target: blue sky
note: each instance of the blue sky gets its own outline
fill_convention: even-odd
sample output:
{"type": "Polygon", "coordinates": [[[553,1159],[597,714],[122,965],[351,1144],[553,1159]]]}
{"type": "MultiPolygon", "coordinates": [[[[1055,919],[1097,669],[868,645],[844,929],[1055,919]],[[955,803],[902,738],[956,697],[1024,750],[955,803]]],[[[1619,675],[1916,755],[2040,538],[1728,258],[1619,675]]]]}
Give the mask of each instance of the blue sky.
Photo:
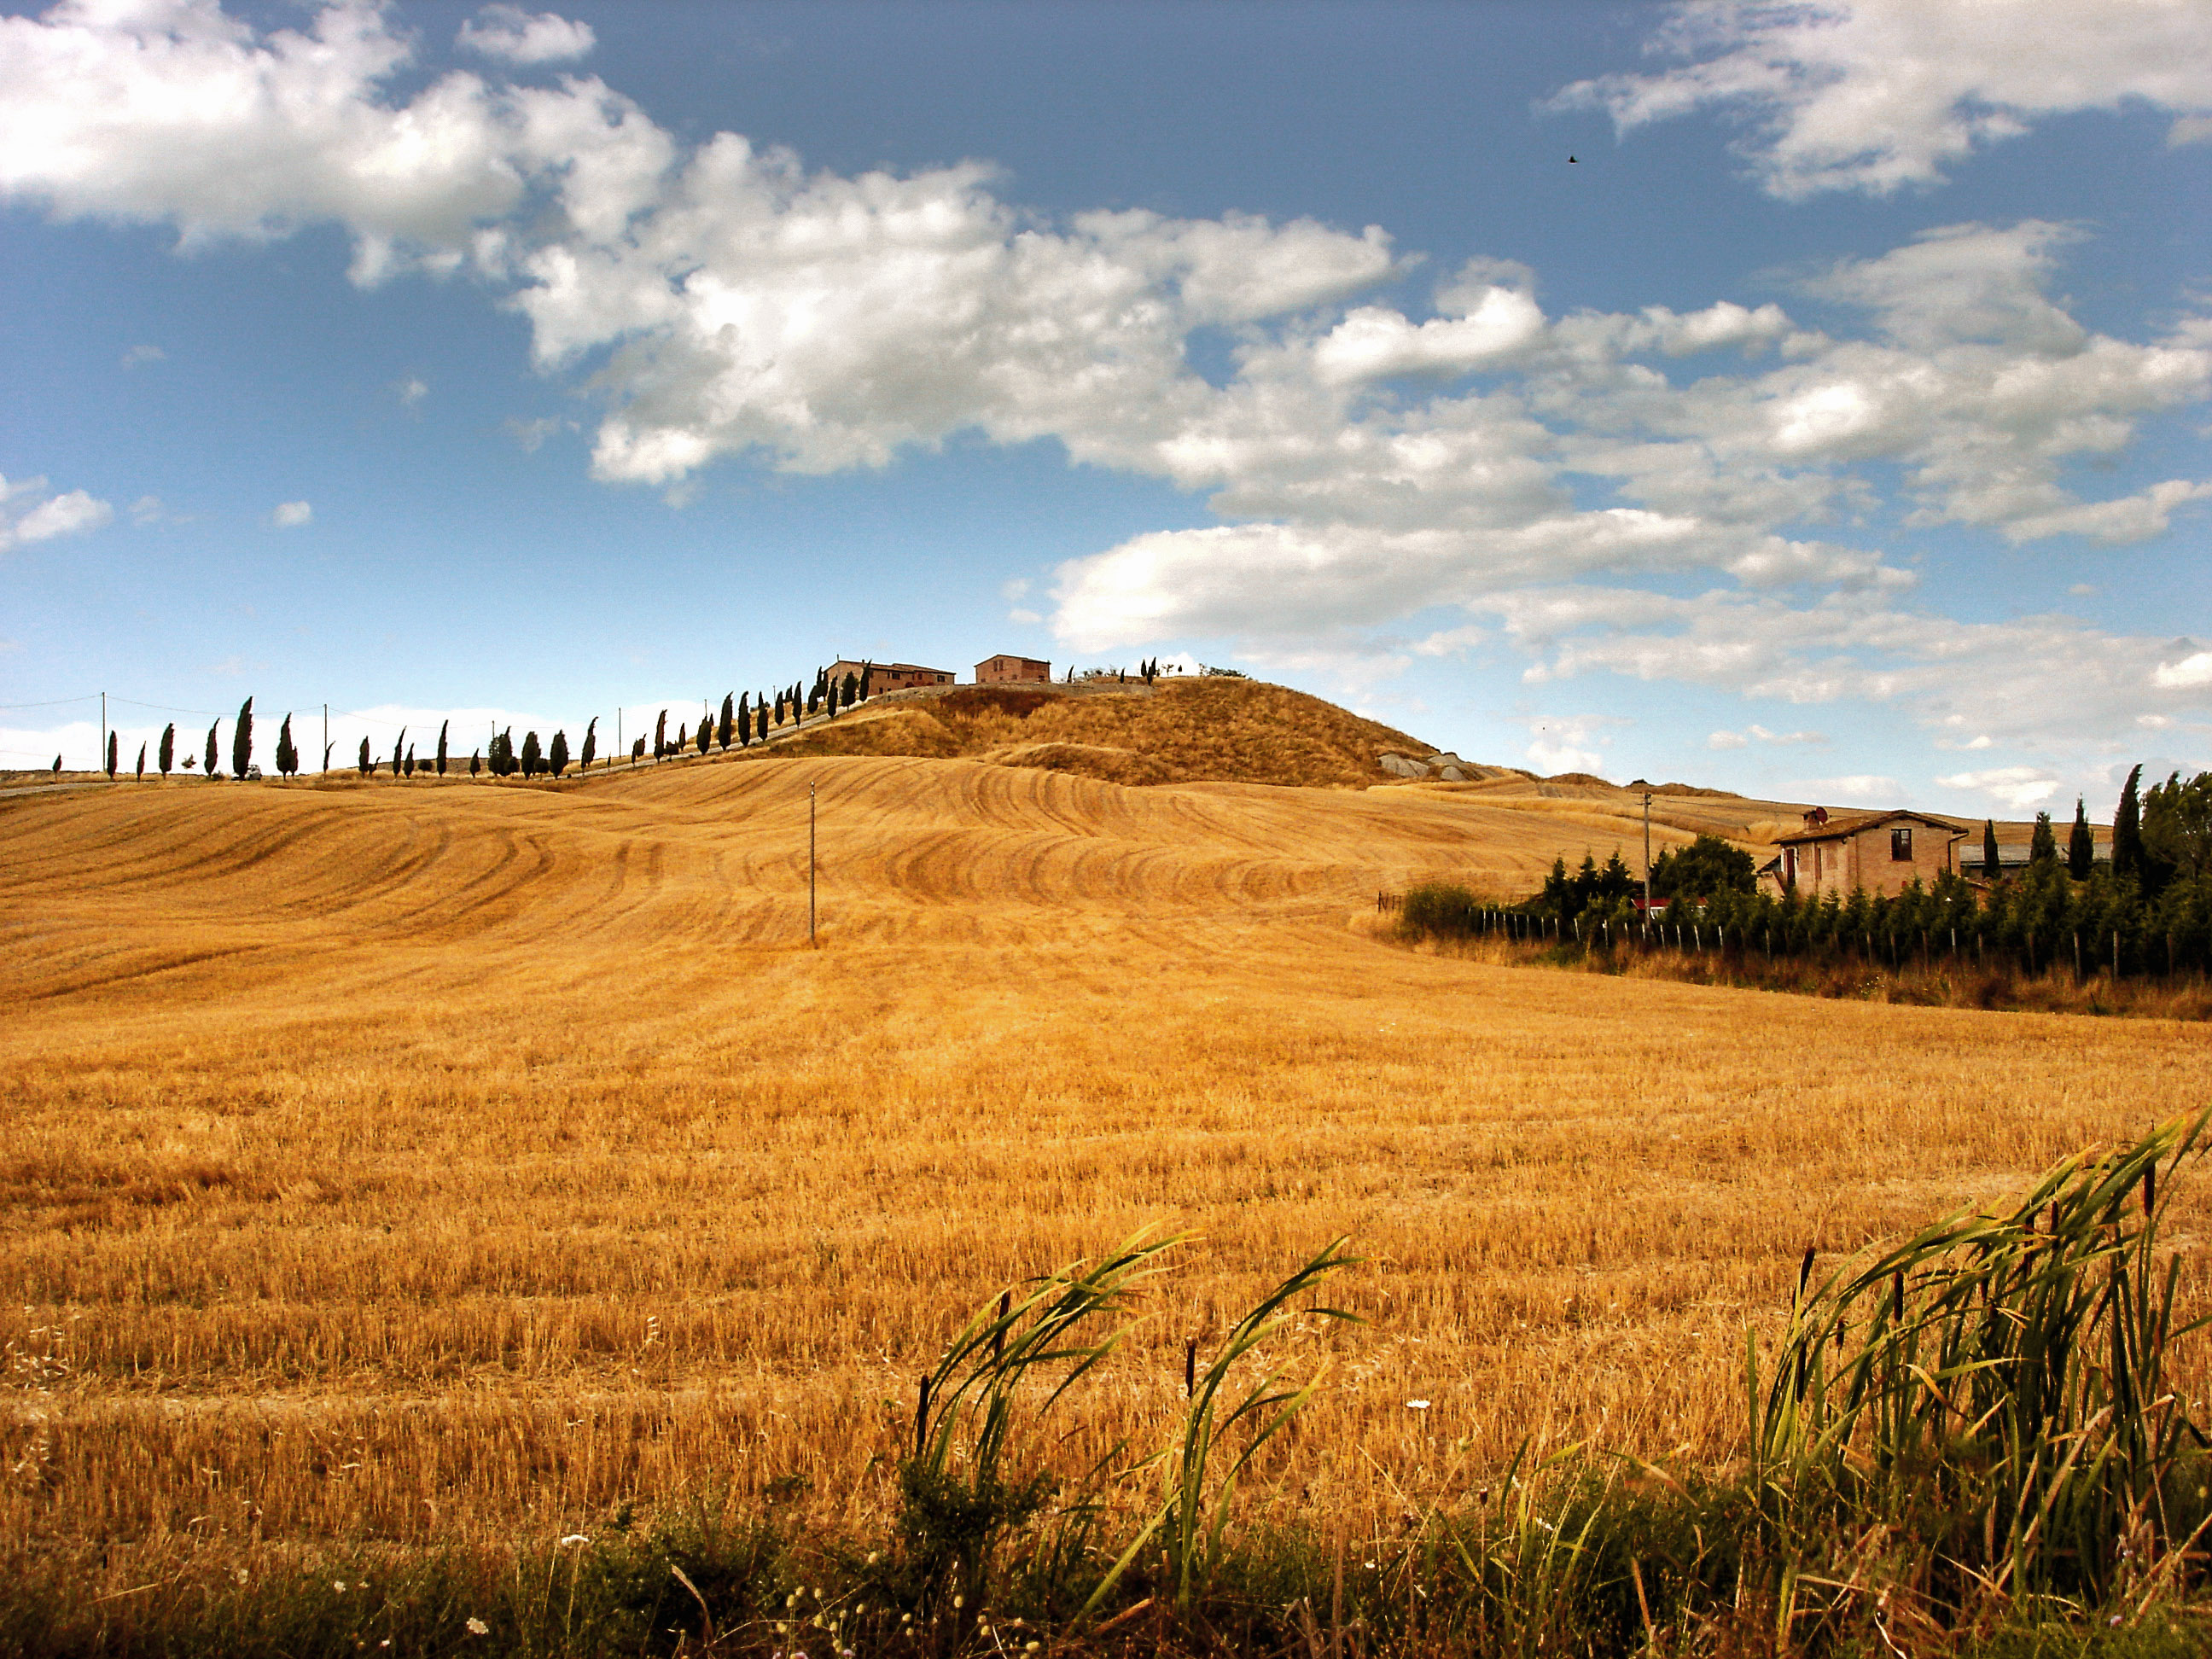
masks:
{"type": "Polygon", "coordinates": [[[1089,666],[1159,656],[1236,665],[1340,700],[1474,759],[1975,813],[2108,806],[2125,768],[2212,765],[2212,52],[2200,6],[2132,0],[1756,6],[1113,4],[389,6],[94,0],[0,17],[0,732],[1,765],[93,760],[103,688],[125,744],[254,696],[264,720],[330,708],[340,756],[410,725],[635,723],[863,653],[959,668],[1003,650],[1089,666]]]}

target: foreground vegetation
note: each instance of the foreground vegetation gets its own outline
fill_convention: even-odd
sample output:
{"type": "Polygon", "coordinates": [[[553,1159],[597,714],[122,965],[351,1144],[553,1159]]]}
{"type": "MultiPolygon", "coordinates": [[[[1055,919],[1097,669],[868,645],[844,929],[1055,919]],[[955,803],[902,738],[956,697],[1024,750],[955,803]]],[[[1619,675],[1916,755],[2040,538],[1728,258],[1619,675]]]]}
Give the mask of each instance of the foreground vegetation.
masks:
{"type": "Polygon", "coordinates": [[[19,1654],[399,1652],[975,1654],[1039,1649],[1351,1653],[1940,1652],[2002,1645],[2181,1653],[2212,1638],[2212,1606],[2200,1606],[2212,1464],[2174,1350],[2212,1319],[2179,1308],[2180,1260],[2158,1238],[2183,1164],[2202,1152],[2203,1115],[2107,1153],[2069,1158],[2002,1207],[1965,1211],[1816,1273],[1818,1252],[1805,1251],[1787,1324],[1769,1345],[1745,1333],[1746,1456],[1715,1471],[1598,1437],[1533,1460],[1527,1441],[1490,1483],[1401,1516],[1393,1535],[1347,1539],[1337,1516],[1302,1510],[1269,1531],[1243,1530],[1237,1490],[1272,1442],[1290,1431],[1329,1367],[1316,1334],[1352,1316],[1315,1299],[1352,1260],[1338,1240],[1273,1287],[1206,1349],[1188,1344],[1179,1419],[1165,1443],[1069,1465],[1056,1416],[1082,1412],[1182,1240],[1139,1237],[1106,1256],[1012,1286],[966,1323],[917,1383],[911,1445],[897,1462],[899,1505],[881,1534],[795,1528],[727,1500],[699,1500],[634,1534],[627,1510],[605,1528],[506,1555],[179,1549],[162,1578],[89,1604],[72,1594],[67,1563],[38,1562],[0,1591],[0,1623],[19,1654]]]}

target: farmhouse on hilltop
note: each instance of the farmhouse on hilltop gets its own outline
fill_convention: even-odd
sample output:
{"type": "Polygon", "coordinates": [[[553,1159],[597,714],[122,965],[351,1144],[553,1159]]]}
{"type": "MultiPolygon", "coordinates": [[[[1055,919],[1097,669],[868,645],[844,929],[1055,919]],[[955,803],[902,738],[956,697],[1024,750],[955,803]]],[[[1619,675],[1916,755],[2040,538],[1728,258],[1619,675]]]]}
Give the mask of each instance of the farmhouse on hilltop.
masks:
{"type": "Polygon", "coordinates": [[[841,659],[827,671],[831,682],[841,685],[848,674],[858,683],[866,675],[867,694],[872,696],[914,687],[950,685],[957,683],[955,672],[903,663],[868,663],[841,659]]]}
{"type": "Polygon", "coordinates": [[[1049,661],[1001,654],[977,663],[975,669],[975,683],[979,684],[1026,682],[1049,683],[1051,677],[1049,661]]]}
{"type": "Polygon", "coordinates": [[[1903,809],[1830,817],[1823,808],[1807,813],[1803,830],[1775,838],[1780,851],[1778,878],[1781,889],[1817,897],[1832,892],[1844,896],[1859,887],[1875,896],[1894,896],[1916,879],[1927,885],[1940,873],[1958,872],[1956,847],[1968,832],[1944,819],[1903,809]]]}

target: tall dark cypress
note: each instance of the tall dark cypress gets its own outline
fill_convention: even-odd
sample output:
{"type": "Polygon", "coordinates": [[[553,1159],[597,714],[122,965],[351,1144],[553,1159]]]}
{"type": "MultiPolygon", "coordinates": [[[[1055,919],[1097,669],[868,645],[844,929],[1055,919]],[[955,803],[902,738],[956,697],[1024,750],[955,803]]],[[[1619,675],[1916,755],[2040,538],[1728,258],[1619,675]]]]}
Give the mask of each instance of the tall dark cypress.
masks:
{"type": "Polygon", "coordinates": [[[592,717],[583,740],[580,759],[580,772],[586,772],[592,763],[596,750],[596,717],[592,717]]]}
{"type": "Polygon", "coordinates": [[[2087,880],[2094,866],[2094,839],[2087,819],[2084,802],[2078,795],[2076,814],[2069,830],[2067,854],[2069,874],[2077,880],[2087,880]]]}
{"type": "Polygon", "coordinates": [[[392,760],[392,772],[395,778],[401,776],[404,753],[405,728],[403,726],[396,741],[392,760]]]}
{"type": "Polygon", "coordinates": [[[708,753],[713,738],[713,724],[706,713],[703,712],[696,733],[695,745],[698,752],[703,757],[708,753]]]}
{"type": "Polygon", "coordinates": [[[726,693],[721,703],[716,733],[719,748],[725,752],[730,748],[735,734],[735,716],[732,694],[726,693]]]}
{"type": "Polygon", "coordinates": [[[374,763],[370,749],[369,740],[365,735],[361,740],[357,762],[359,775],[367,778],[373,773],[374,763]]]}
{"type": "Polygon", "coordinates": [[[165,778],[173,769],[175,748],[175,727],[173,722],[166,726],[160,741],[158,754],[159,770],[165,778]]]}
{"type": "Polygon", "coordinates": [[[2041,866],[2056,864],[2058,856],[2055,833],[2049,812],[2038,812],[2031,842],[2030,861],[2032,866],[2041,866]]]}
{"type": "Polygon", "coordinates": [[[653,754],[656,761],[659,760],[666,751],[665,736],[666,726],[666,710],[663,708],[657,715],[653,747],[653,754]]]}
{"type": "Polygon", "coordinates": [[[2139,763],[2127,776],[2114,817],[2112,842],[2112,867],[2115,877],[2142,877],[2143,866],[2139,787],[2142,768],[2139,763]]]}
{"type": "Polygon", "coordinates": [[[1999,878],[2001,872],[2000,853],[1993,821],[1985,819],[1983,843],[1984,874],[1986,879],[1994,882],[1999,878]]]}
{"type": "Polygon", "coordinates": [[[765,743],[769,736],[769,707],[765,694],[756,704],[755,717],[757,736],[761,742],[765,743]]]}
{"type": "Polygon", "coordinates": [[[736,708],[736,736],[740,747],[750,746],[752,723],[750,719],[749,694],[740,694],[736,708]]]}
{"type": "Polygon", "coordinates": [[[147,747],[143,742],[137,758],[136,771],[136,780],[143,782],[145,770],[147,754],[147,747]]]}
{"type": "Polygon", "coordinates": [[[218,775],[218,722],[212,722],[207,734],[204,760],[204,775],[212,779],[218,775]]]}
{"type": "Polygon", "coordinates": [[[109,732],[105,762],[105,772],[109,780],[112,781],[118,769],[118,759],[117,734],[112,729],[109,732]]]}
{"type": "Polygon", "coordinates": [[[280,776],[288,777],[298,771],[297,757],[291,734],[289,711],[281,722],[274,763],[280,776]]]}
{"type": "Polygon", "coordinates": [[[435,773],[441,777],[447,774],[448,766],[448,729],[450,721],[441,722],[435,754],[435,773]]]}
{"type": "Polygon", "coordinates": [[[526,732],[520,755],[521,771],[526,779],[533,779],[543,764],[543,756],[539,738],[534,729],[526,732]]]}
{"type": "Polygon", "coordinates": [[[840,702],[842,707],[849,708],[856,700],[861,700],[861,684],[854,674],[848,672],[843,679],[840,702]]]}
{"type": "Polygon", "coordinates": [[[232,773],[234,777],[243,778],[252,763],[252,698],[249,696],[241,706],[234,732],[232,746],[232,773]]]}
{"type": "Polygon", "coordinates": [[[561,778],[571,759],[564,729],[557,729],[551,744],[548,757],[549,769],[556,779],[561,778]]]}

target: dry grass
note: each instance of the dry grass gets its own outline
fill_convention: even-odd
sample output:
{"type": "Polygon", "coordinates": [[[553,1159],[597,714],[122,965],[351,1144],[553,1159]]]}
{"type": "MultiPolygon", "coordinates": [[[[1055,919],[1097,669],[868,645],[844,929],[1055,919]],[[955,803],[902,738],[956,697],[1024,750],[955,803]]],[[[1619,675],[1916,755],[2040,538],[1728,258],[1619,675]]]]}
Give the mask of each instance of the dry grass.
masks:
{"type": "MultiPolygon", "coordinates": [[[[2004,1195],[2064,1152],[2202,1103],[2209,1061],[2203,1027],[1833,1003],[1410,955],[1363,933],[1376,890],[1433,875],[1522,891],[1587,829],[1553,808],[1469,788],[1330,792],[1218,783],[1136,789],[971,760],[777,759],[644,769],[562,790],[465,785],[118,787],[0,802],[1,1284],[11,1362],[0,1519],[10,1550],[212,1539],[238,1551],[319,1537],[471,1543],[550,1537],[720,1480],[842,1521],[881,1515],[918,1374],[969,1312],[1005,1282],[1164,1222],[1200,1233],[1138,1340],[1078,1404],[1073,1456],[1127,1433],[1156,1444],[1176,1402],[1185,1337],[1215,1340],[1255,1296],[1340,1231],[1368,1258],[1340,1292],[1372,1326],[1324,1339],[1342,1358],[1252,1499],[1378,1526],[1496,1468],[1524,1433],[1719,1462],[1741,1443],[1742,1326],[1778,1322],[1804,1246],[1840,1251],[1963,1201],[2004,1195]],[[805,946],[807,783],[820,783],[823,947],[805,946]]],[[[2202,1232],[2205,1201],[2191,1193],[2177,1230],[2202,1232]]],[[[2202,1303],[2206,1268],[2191,1255],[2184,1295],[2202,1303]]]]}

